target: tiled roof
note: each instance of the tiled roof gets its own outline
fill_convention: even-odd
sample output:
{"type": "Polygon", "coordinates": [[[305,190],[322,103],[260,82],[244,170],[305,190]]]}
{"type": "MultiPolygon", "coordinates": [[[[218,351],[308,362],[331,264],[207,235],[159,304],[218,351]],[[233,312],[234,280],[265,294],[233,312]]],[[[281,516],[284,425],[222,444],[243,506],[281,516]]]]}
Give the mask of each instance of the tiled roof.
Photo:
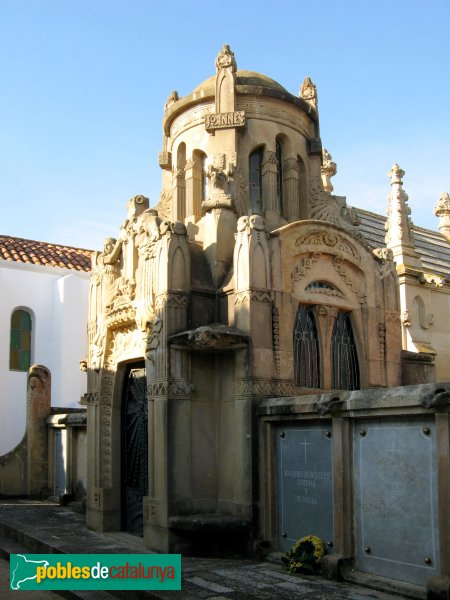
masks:
{"type": "MultiPolygon", "coordinates": [[[[424,270],[431,273],[442,275],[450,282],[450,244],[443,235],[439,232],[426,229],[413,225],[413,232],[415,240],[415,247],[421,259],[424,270]]],[[[363,237],[371,248],[385,247],[385,237],[386,233],[385,228],[386,217],[357,208],[355,208],[361,222],[359,230],[363,237]]]]}
{"type": "Polygon", "coordinates": [[[69,269],[80,271],[90,271],[91,267],[91,250],[84,249],[30,240],[9,236],[0,235],[0,261],[4,260],[69,269]]]}

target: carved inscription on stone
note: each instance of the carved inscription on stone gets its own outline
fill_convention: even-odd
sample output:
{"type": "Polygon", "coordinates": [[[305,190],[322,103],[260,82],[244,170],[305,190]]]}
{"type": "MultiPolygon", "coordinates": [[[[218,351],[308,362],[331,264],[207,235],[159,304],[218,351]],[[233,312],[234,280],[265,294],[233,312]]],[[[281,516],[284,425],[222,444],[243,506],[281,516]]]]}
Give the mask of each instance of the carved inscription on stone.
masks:
{"type": "Polygon", "coordinates": [[[235,128],[239,128],[245,126],[245,111],[233,111],[235,112],[217,113],[210,113],[205,115],[205,129],[208,131],[212,131],[218,129],[235,128]]]}
{"type": "Polygon", "coordinates": [[[283,552],[291,548],[296,539],[313,532],[327,542],[333,540],[332,480],[332,448],[330,427],[313,425],[305,428],[277,427],[277,454],[278,504],[277,508],[278,526],[278,549],[283,552]]]}

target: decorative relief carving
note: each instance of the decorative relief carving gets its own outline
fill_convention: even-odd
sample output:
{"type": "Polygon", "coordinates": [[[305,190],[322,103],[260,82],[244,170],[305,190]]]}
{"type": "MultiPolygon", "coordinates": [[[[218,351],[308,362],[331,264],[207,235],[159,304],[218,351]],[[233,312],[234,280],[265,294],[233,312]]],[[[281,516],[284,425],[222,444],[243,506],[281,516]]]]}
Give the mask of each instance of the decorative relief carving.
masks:
{"type": "Polygon", "coordinates": [[[181,379],[173,379],[169,381],[152,381],[147,387],[147,393],[149,398],[161,396],[181,396],[186,397],[190,395],[195,388],[191,382],[181,379]]]}
{"type": "Polygon", "coordinates": [[[305,292],[309,294],[322,294],[326,295],[341,298],[345,298],[341,291],[333,286],[325,282],[317,281],[311,283],[305,288],[305,292]]]}
{"type": "Polygon", "coordinates": [[[353,245],[339,234],[334,232],[324,230],[322,231],[315,231],[298,238],[295,243],[296,247],[307,245],[321,245],[327,247],[332,247],[337,249],[359,262],[361,261],[361,256],[353,245]]]}
{"type": "Polygon", "coordinates": [[[277,375],[280,375],[280,347],[279,324],[279,310],[274,304],[272,307],[272,326],[273,344],[273,348],[274,358],[277,375]]]}
{"type": "Polygon", "coordinates": [[[307,257],[303,257],[299,262],[294,268],[292,275],[292,279],[295,281],[301,280],[305,275],[312,267],[317,260],[321,253],[310,253],[307,257]]]}
{"type": "Polygon", "coordinates": [[[245,111],[239,111],[220,113],[207,113],[205,116],[205,129],[209,132],[219,129],[241,128],[245,126],[246,121],[245,116],[245,111]]]}
{"type": "Polygon", "coordinates": [[[207,326],[203,326],[171,336],[170,340],[171,344],[175,346],[200,350],[209,349],[222,350],[246,346],[248,342],[248,334],[233,327],[215,323],[207,326]]]}
{"type": "Polygon", "coordinates": [[[401,323],[406,327],[410,327],[411,325],[411,316],[409,311],[408,310],[404,310],[401,314],[401,323]]]}
{"type": "Polygon", "coordinates": [[[279,396],[290,396],[294,395],[294,386],[292,382],[287,380],[280,380],[260,378],[239,379],[235,380],[235,384],[234,393],[236,397],[257,396],[264,397],[279,396]]]}
{"type": "Polygon", "coordinates": [[[170,137],[175,138],[192,127],[201,125],[204,123],[206,115],[215,111],[213,103],[207,103],[209,104],[197,105],[184,112],[179,116],[175,118],[170,127],[170,137]]]}
{"type": "Polygon", "coordinates": [[[210,184],[208,187],[209,191],[209,195],[207,199],[202,202],[202,209],[207,210],[214,208],[233,208],[233,179],[235,164],[232,158],[224,153],[219,153],[214,155],[212,164],[208,166],[207,174],[210,184]]]}
{"type": "Polygon", "coordinates": [[[340,276],[347,285],[358,297],[362,296],[359,290],[354,281],[350,271],[346,266],[342,258],[335,256],[333,260],[333,265],[335,269],[340,276]]]}
{"type": "Polygon", "coordinates": [[[115,365],[120,361],[126,358],[131,358],[140,357],[143,355],[142,342],[142,332],[134,325],[118,329],[112,331],[112,340],[109,354],[107,357],[107,361],[109,365],[115,365]]]}
{"type": "Polygon", "coordinates": [[[159,201],[156,207],[157,212],[161,219],[166,220],[170,220],[172,211],[171,207],[172,199],[172,190],[167,188],[163,188],[161,192],[159,201]]]}
{"type": "Polygon", "coordinates": [[[189,298],[188,294],[178,293],[164,293],[157,296],[155,300],[155,306],[158,310],[166,306],[177,308],[187,308],[189,304],[189,298]]]}
{"type": "Polygon", "coordinates": [[[86,402],[86,404],[97,405],[99,402],[99,392],[97,391],[93,391],[95,392],[91,392],[84,394],[84,398],[86,402]]]}
{"type": "Polygon", "coordinates": [[[259,302],[272,303],[272,293],[268,291],[258,290],[245,290],[239,292],[235,294],[234,304],[237,305],[247,302],[259,302]]]}
{"type": "Polygon", "coordinates": [[[220,52],[216,58],[215,64],[217,74],[220,70],[229,68],[234,74],[237,69],[237,64],[235,58],[234,52],[230,50],[230,45],[224,44],[220,52]]]}
{"type": "Polygon", "coordinates": [[[171,92],[169,96],[164,105],[164,111],[167,112],[167,111],[174,103],[180,99],[177,91],[176,90],[171,92]]]}
{"type": "Polygon", "coordinates": [[[436,205],[434,209],[434,214],[438,217],[450,216],[450,196],[447,192],[443,192],[440,196],[436,205]]]}
{"type": "Polygon", "coordinates": [[[331,182],[331,177],[335,176],[337,172],[337,168],[336,163],[332,161],[332,157],[330,153],[325,149],[323,149],[322,154],[322,162],[321,171],[323,188],[325,192],[332,192],[334,188],[331,182]]]}
{"type": "Polygon", "coordinates": [[[112,460],[111,451],[112,453],[111,445],[112,447],[111,432],[111,408],[103,406],[101,410],[101,458],[103,485],[108,488],[111,484],[112,460]]]}
{"type": "Polygon", "coordinates": [[[438,288],[440,288],[444,286],[445,282],[445,278],[446,277],[433,274],[423,273],[423,277],[426,283],[433,284],[438,288]]]}
{"type": "Polygon", "coordinates": [[[298,95],[316,109],[318,104],[318,99],[316,85],[312,81],[310,77],[305,77],[305,78],[302,84],[298,95]]]}
{"type": "Polygon", "coordinates": [[[159,165],[162,169],[169,170],[169,172],[172,168],[172,156],[171,152],[167,151],[161,151],[158,156],[158,159],[159,165]]]}
{"type": "Polygon", "coordinates": [[[332,223],[346,229],[353,231],[360,223],[359,219],[355,210],[347,206],[345,198],[332,195],[324,191],[320,179],[312,176],[310,186],[311,212],[311,218],[332,223]]]}
{"type": "Polygon", "coordinates": [[[399,312],[396,312],[392,311],[390,312],[386,312],[386,322],[389,323],[401,323],[401,316],[399,312]]]}
{"type": "Polygon", "coordinates": [[[254,118],[264,120],[274,121],[278,124],[283,124],[288,125],[298,132],[306,137],[311,137],[314,133],[312,124],[309,120],[308,116],[300,113],[295,108],[291,109],[290,108],[274,102],[267,102],[249,99],[249,98],[238,96],[238,105],[239,109],[244,110],[247,118],[254,118]]]}

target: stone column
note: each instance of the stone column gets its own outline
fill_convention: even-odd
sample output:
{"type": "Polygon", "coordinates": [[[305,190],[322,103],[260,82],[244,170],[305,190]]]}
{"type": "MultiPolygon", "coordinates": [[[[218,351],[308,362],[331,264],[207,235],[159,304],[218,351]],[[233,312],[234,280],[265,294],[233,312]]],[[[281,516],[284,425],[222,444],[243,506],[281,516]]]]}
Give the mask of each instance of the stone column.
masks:
{"type": "Polygon", "coordinates": [[[185,173],[184,168],[180,169],[174,168],[172,174],[172,184],[173,188],[172,201],[172,219],[175,221],[184,221],[186,214],[186,190],[185,173]]]}
{"type": "Polygon", "coordinates": [[[185,171],[186,199],[186,218],[195,222],[199,220],[201,215],[202,185],[202,180],[201,165],[195,160],[190,160],[186,162],[185,171]]]}
{"type": "Polygon", "coordinates": [[[298,166],[296,157],[288,157],[283,163],[283,181],[285,205],[284,208],[284,215],[290,222],[298,220],[299,216],[299,191],[298,187],[299,183],[299,179],[298,166]]]}
{"type": "Polygon", "coordinates": [[[41,495],[47,490],[48,480],[48,448],[46,420],[50,412],[51,396],[51,377],[50,372],[44,365],[33,365],[28,372],[27,395],[27,494],[31,496],[41,495]]]}
{"type": "Polygon", "coordinates": [[[266,211],[277,212],[277,164],[275,152],[267,150],[264,153],[262,167],[262,183],[263,209],[266,211]]]}

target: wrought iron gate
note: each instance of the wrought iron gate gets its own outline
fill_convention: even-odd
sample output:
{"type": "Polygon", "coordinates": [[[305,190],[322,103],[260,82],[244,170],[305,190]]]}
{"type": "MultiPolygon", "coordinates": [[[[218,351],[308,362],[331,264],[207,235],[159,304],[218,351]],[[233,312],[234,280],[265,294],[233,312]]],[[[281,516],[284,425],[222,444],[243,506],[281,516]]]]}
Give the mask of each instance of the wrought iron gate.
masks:
{"type": "Polygon", "coordinates": [[[123,529],[136,535],[143,536],[143,498],[148,492],[148,438],[147,425],[148,417],[145,367],[134,365],[129,368],[125,379],[122,409],[122,521],[123,529]]]}

